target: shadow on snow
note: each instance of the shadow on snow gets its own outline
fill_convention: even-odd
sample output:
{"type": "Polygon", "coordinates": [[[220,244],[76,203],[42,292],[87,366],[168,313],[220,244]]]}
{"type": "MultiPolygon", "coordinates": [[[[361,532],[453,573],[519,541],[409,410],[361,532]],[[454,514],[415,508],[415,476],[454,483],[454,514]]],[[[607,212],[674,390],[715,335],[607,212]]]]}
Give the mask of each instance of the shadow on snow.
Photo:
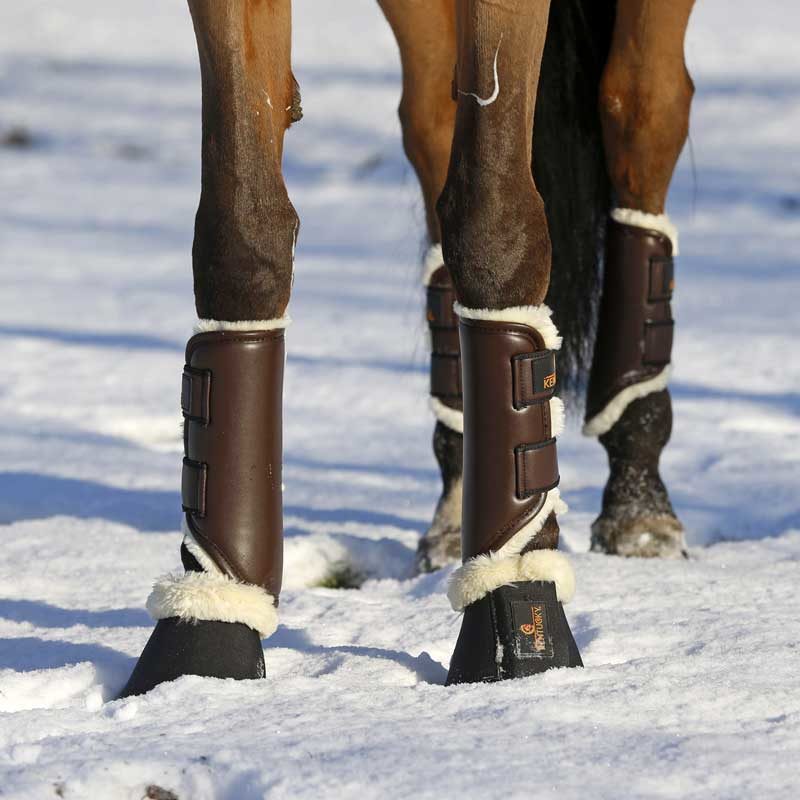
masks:
{"type": "Polygon", "coordinates": [[[285,648],[308,654],[330,654],[334,653],[359,656],[394,662],[410,670],[424,683],[444,684],[447,674],[446,668],[430,656],[426,651],[417,656],[400,651],[376,647],[341,645],[324,646],[312,642],[304,630],[280,626],[266,644],[266,649],[285,648]]]}

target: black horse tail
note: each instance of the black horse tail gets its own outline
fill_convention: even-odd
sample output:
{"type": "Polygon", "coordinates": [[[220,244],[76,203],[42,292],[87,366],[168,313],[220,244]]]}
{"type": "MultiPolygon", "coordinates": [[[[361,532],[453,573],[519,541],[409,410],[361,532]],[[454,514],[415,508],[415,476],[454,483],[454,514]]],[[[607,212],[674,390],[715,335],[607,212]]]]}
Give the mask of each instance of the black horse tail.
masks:
{"type": "Polygon", "coordinates": [[[552,247],[552,271],[547,300],[563,339],[559,360],[559,385],[573,396],[584,383],[591,361],[599,293],[604,230],[611,199],[611,188],[607,173],[598,108],[598,94],[601,75],[608,55],[616,9],[616,0],[552,0],[535,112],[533,159],[534,179],[544,200],[552,247]]]}

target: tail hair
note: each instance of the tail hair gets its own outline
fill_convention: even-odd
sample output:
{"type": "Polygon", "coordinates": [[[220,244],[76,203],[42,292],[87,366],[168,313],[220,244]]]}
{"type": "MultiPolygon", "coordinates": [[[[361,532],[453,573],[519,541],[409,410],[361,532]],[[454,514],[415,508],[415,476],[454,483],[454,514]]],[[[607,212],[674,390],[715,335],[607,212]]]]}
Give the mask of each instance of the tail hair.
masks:
{"type": "Polygon", "coordinates": [[[547,300],[564,341],[559,356],[559,383],[563,391],[575,396],[584,384],[591,361],[598,304],[605,223],[611,202],[611,187],[607,173],[598,108],[599,83],[608,55],[616,10],[616,0],[554,0],[551,6],[535,113],[532,165],[535,182],[544,200],[553,252],[551,278],[547,300]]]}

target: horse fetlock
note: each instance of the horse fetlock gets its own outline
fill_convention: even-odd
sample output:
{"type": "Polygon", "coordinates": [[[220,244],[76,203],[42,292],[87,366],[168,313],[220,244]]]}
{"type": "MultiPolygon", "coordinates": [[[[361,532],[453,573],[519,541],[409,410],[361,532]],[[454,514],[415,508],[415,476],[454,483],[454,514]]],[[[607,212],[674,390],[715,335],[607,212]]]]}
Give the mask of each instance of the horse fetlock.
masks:
{"type": "Polygon", "coordinates": [[[438,502],[430,528],[419,541],[416,558],[418,573],[431,572],[460,561],[461,557],[461,519],[463,486],[460,477],[445,482],[445,488],[438,502]]]}
{"type": "Polygon", "coordinates": [[[661,452],[668,440],[671,427],[671,405],[668,391],[661,391],[636,400],[628,407],[618,421],[600,440],[609,456],[610,475],[604,491],[602,512],[592,526],[592,547],[594,551],[633,557],[656,557],[675,558],[684,555],[686,549],[683,527],[674,512],[667,489],[659,473],[658,463],[661,452]]]}
{"type": "Polygon", "coordinates": [[[672,409],[670,393],[665,389],[634,400],[626,408],[614,425],[598,438],[608,455],[611,472],[609,486],[618,485],[622,487],[629,485],[638,477],[654,484],[660,481],[658,470],[660,455],[670,438],[672,426],[672,409]]]}
{"type": "Polygon", "coordinates": [[[433,451],[440,469],[445,493],[449,492],[457,482],[461,479],[463,471],[463,435],[440,422],[436,423],[433,436],[433,451]]]}

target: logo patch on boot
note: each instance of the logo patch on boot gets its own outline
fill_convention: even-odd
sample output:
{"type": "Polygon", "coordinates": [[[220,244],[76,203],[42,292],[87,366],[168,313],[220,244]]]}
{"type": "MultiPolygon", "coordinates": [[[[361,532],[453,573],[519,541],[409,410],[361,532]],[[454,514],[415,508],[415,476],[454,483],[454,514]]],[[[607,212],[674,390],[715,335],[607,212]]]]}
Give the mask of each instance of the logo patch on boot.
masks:
{"type": "Polygon", "coordinates": [[[516,655],[520,658],[553,658],[554,654],[552,641],[550,636],[546,606],[543,602],[515,601],[511,603],[516,655]]]}

